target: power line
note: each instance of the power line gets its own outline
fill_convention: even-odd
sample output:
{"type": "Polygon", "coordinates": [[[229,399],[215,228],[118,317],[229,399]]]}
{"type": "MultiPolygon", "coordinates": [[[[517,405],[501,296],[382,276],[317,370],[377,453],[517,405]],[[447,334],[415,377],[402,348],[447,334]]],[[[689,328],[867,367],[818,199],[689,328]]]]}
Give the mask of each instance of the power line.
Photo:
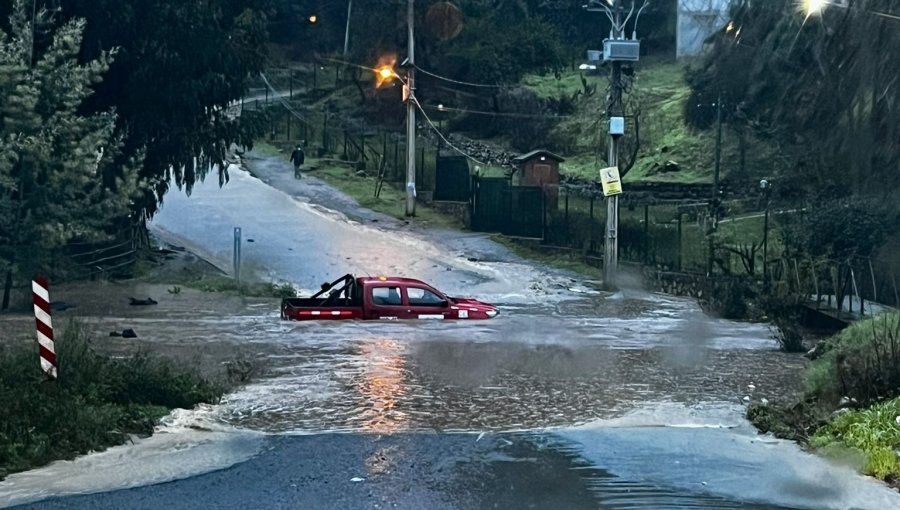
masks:
{"type": "Polygon", "coordinates": [[[415,66],[415,69],[421,72],[426,75],[430,76],[434,78],[457,84],[474,87],[489,88],[508,88],[508,85],[488,84],[475,83],[458,80],[442,76],[432,72],[426,70],[418,66],[415,66]]]}
{"type": "Polygon", "coordinates": [[[433,110],[450,112],[454,112],[478,115],[502,117],[531,118],[560,119],[574,117],[571,115],[552,115],[530,114],[524,114],[508,112],[496,112],[473,110],[461,108],[443,107],[437,107],[429,105],[428,108],[433,110]]]}
{"type": "Polygon", "coordinates": [[[451,148],[468,159],[480,165],[487,166],[489,165],[471,156],[467,153],[456,146],[447,139],[435,125],[433,121],[429,117],[418,101],[414,101],[416,105],[431,129],[451,148]]]}
{"type": "Polygon", "coordinates": [[[308,121],[301,115],[286,101],[282,95],[279,95],[278,91],[272,86],[264,72],[259,72],[260,76],[268,88],[274,93],[274,97],[281,103],[283,107],[295,117],[302,122],[308,126],[312,126],[312,124],[308,121]]]}

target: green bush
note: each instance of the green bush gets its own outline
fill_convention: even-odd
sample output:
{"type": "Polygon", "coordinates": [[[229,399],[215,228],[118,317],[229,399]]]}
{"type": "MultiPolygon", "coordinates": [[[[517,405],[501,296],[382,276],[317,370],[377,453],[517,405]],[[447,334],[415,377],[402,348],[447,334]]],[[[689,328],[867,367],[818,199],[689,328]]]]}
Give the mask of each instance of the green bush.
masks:
{"type": "Polygon", "coordinates": [[[883,479],[900,478],[900,457],[896,452],[900,447],[900,425],[897,421],[900,416],[900,398],[874,405],[869,409],[847,412],[837,417],[827,425],[818,430],[810,441],[811,445],[818,448],[826,448],[837,445],[851,448],[862,452],[866,459],[864,473],[883,479]]]}
{"type": "Polygon", "coordinates": [[[774,336],[782,351],[795,353],[806,351],[801,325],[802,319],[802,305],[806,300],[808,296],[779,289],[762,292],[756,304],[770,319],[773,325],[774,336]]]}
{"type": "Polygon", "coordinates": [[[142,352],[126,359],[114,359],[98,354],[92,349],[88,335],[77,323],[70,323],[57,343],[59,362],[59,379],[51,382],[39,370],[37,348],[29,343],[0,349],[0,479],[9,473],[41,465],[56,459],[70,459],[78,455],[120,444],[131,434],[150,434],[159,418],[175,407],[189,408],[201,402],[215,402],[226,388],[201,377],[194,370],[142,352]]]}
{"type": "Polygon", "coordinates": [[[852,325],[830,340],[827,352],[813,363],[808,371],[806,380],[808,393],[821,401],[834,404],[843,397],[850,398],[864,406],[900,395],[900,313],[894,312],[864,319],[852,325]]]}
{"type": "Polygon", "coordinates": [[[277,298],[296,297],[296,289],[289,283],[285,283],[279,284],[271,282],[255,283],[244,283],[238,284],[237,280],[224,276],[211,276],[203,278],[192,284],[196,289],[205,292],[223,293],[230,292],[239,293],[245,296],[254,297],[273,297],[277,298]]]}

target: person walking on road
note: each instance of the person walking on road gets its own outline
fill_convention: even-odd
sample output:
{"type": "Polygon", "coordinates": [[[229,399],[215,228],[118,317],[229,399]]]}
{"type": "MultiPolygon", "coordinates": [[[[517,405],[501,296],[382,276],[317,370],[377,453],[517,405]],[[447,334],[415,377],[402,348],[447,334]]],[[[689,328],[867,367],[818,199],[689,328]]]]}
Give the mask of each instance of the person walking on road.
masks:
{"type": "Polygon", "coordinates": [[[295,149],[292,153],[290,159],[294,166],[294,176],[298,179],[302,178],[301,171],[305,161],[305,155],[302,147],[298,144],[295,149]]]}

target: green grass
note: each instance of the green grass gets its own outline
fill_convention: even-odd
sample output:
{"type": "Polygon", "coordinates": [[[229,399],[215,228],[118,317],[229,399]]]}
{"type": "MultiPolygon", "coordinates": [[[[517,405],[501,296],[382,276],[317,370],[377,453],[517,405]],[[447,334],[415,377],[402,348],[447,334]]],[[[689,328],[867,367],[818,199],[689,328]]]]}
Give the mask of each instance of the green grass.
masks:
{"type": "Polygon", "coordinates": [[[576,251],[561,253],[537,249],[518,241],[496,233],[490,237],[497,243],[505,246],[518,256],[544,264],[559,269],[587,276],[593,278],[602,278],[602,269],[586,263],[584,258],[576,251]]]}
{"type": "MultiPolygon", "coordinates": [[[[624,178],[625,187],[630,182],[709,183],[712,179],[715,151],[715,130],[693,130],[684,124],[684,109],[690,95],[690,89],[685,80],[685,69],[695,63],[690,60],[675,61],[670,59],[648,58],[636,67],[633,89],[643,113],[641,127],[641,146],[636,163],[624,178]],[[661,168],[669,161],[676,163],[681,170],[675,172],[662,172],[661,168]]],[[[588,76],[589,83],[598,86],[593,96],[580,98],[574,115],[561,121],[554,133],[569,143],[572,147],[560,155],[567,159],[561,165],[561,172],[566,175],[595,181],[598,169],[606,165],[606,121],[603,113],[606,109],[607,76],[605,70],[601,76],[588,76]]],[[[523,84],[543,98],[570,96],[583,88],[576,72],[566,72],[559,81],[552,75],[538,76],[530,75],[523,78],[523,84]]],[[[781,163],[774,148],[763,142],[751,138],[746,155],[746,168],[749,175],[772,175],[781,163]]],[[[725,125],[723,132],[721,175],[727,177],[739,169],[739,152],[737,136],[725,125]]]]}
{"type": "Polygon", "coordinates": [[[364,207],[401,220],[407,220],[414,224],[435,228],[462,228],[462,223],[420,202],[416,206],[416,216],[411,218],[406,216],[406,201],[405,190],[401,190],[387,183],[383,185],[379,197],[374,196],[377,183],[377,179],[370,176],[359,176],[347,165],[318,163],[314,159],[312,164],[317,166],[315,176],[346,193],[364,207]]]}
{"type": "Polygon", "coordinates": [[[885,480],[900,478],[900,456],[896,453],[900,446],[900,424],[897,420],[900,415],[900,397],[873,406],[867,409],[850,411],[835,418],[825,426],[819,429],[811,439],[810,444],[815,447],[834,451],[835,447],[848,448],[861,452],[864,458],[863,473],[885,480]]]}
{"type": "Polygon", "coordinates": [[[284,149],[277,147],[271,143],[267,141],[262,140],[254,143],[253,150],[261,155],[265,156],[274,157],[281,157],[284,153],[284,149]]]}
{"type": "Polygon", "coordinates": [[[861,404],[869,404],[881,397],[900,395],[900,313],[894,312],[867,318],[857,321],[827,342],[827,352],[813,363],[807,372],[806,383],[808,393],[823,401],[834,403],[842,397],[856,398],[861,404]]]}
{"type": "Polygon", "coordinates": [[[216,402],[226,389],[225,385],[202,378],[193,368],[137,351],[127,358],[110,358],[96,352],[88,335],[78,323],[72,322],[62,328],[63,332],[57,343],[59,362],[59,379],[49,382],[37,367],[34,341],[16,342],[11,338],[0,347],[0,479],[11,473],[39,466],[58,459],[68,459],[125,442],[131,434],[151,434],[158,420],[174,407],[190,408],[201,402],[216,402]]]}
{"type": "Polygon", "coordinates": [[[280,284],[272,282],[244,282],[239,285],[237,280],[228,276],[216,275],[203,275],[199,278],[185,283],[185,285],[204,292],[232,294],[238,294],[249,297],[275,298],[296,297],[296,291],[291,284],[287,283],[280,284]]]}
{"type": "MultiPolygon", "coordinates": [[[[529,74],[523,77],[521,84],[542,98],[558,98],[562,96],[572,97],[576,92],[585,90],[580,78],[581,73],[578,71],[566,71],[561,73],[559,79],[552,75],[545,75],[529,74]]],[[[585,75],[588,85],[597,85],[598,90],[605,87],[604,77],[595,75],[585,75]]]]}

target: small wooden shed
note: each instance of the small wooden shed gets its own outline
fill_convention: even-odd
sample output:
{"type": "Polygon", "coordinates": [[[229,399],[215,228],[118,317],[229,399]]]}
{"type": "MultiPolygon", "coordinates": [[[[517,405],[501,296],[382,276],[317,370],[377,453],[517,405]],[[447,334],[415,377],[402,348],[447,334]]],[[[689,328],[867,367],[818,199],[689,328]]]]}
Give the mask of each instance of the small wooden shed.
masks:
{"type": "Polygon", "coordinates": [[[548,210],[555,210],[558,204],[560,178],[559,165],[565,159],[547,150],[535,150],[512,159],[516,166],[516,170],[513,176],[513,184],[521,186],[538,186],[543,188],[548,210]]]}

